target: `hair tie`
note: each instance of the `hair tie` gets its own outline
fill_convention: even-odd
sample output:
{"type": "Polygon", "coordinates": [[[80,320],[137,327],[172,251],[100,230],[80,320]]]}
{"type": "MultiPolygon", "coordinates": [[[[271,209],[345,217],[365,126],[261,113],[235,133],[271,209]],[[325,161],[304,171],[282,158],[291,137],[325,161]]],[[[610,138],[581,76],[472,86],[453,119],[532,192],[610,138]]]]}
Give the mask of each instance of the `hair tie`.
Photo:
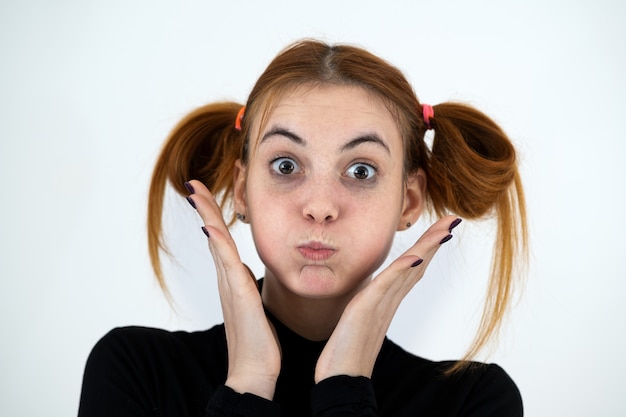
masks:
{"type": "Polygon", "coordinates": [[[430,121],[431,118],[434,117],[434,110],[432,106],[427,104],[422,104],[422,108],[423,117],[427,130],[433,129],[432,128],[430,121]]]}
{"type": "Polygon", "coordinates": [[[241,107],[237,115],[235,123],[235,126],[234,126],[237,131],[241,131],[242,129],[242,125],[241,127],[242,122],[245,112],[246,107],[245,105],[241,107]]]}

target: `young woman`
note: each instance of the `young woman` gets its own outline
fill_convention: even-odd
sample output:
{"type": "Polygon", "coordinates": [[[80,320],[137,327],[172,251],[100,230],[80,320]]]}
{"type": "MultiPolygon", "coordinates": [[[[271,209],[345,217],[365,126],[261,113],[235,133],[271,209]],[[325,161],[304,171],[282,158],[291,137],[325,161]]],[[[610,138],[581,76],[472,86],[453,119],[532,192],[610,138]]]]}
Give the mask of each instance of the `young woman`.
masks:
{"type": "Polygon", "coordinates": [[[162,239],[161,220],[165,187],[169,181],[200,215],[216,266],[224,323],[202,332],[171,332],[137,327],[113,330],[96,345],[86,366],[79,415],[84,416],[342,416],[522,416],[521,396],[514,383],[500,367],[467,361],[496,332],[509,302],[516,258],[524,253],[526,242],[525,211],[514,148],[500,128],[483,113],[462,104],[446,103],[432,107],[420,103],[403,75],[395,67],[359,48],[307,40],[296,43],[279,54],[258,80],[245,106],[235,103],[216,103],[199,108],[182,120],[168,139],[155,168],[150,192],[148,224],[150,252],[157,278],[166,292],[159,255],[166,247],[162,239]],[[475,219],[488,215],[496,215],[498,227],[490,288],[479,333],[466,359],[458,362],[437,363],[409,354],[384,336],[399,305],[422,276],[439,247],[450,239],[461,218],[475,219]],[[396,231],[410,228],[426,209],[441,218],[409,249],[380,274],[372,277],[387,257],[396,231]],[[226,226],[238,220],[249,223],[259,256],[265,265],[264,277],[257,281],[243,263],[226,226]],[[435,131],[431,150],[423,138],[428,128],[435,131]],[[225,223],[222,207],[233,207],[225,223]]]}

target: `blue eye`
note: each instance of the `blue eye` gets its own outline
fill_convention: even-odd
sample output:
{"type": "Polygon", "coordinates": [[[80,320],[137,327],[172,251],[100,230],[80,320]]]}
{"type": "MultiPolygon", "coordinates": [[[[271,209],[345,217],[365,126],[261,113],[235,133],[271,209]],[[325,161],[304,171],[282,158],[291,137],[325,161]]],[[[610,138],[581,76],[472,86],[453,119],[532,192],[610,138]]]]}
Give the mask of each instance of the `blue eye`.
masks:
{"type": "Polygon", "coordinates": [[[283,158],[278,158],[272,162],[271,166],[274,171],[282,175],[288,175],[300,171],[300,168],[296,162],[289,158],[281,157],[283,158]]]}
{"type": "Polygon", "coordinates": [[[347,175],[352,178],[360,180],[369,180],[373,178],[376,174],[376,169],[372,166],[368,164],[362,163],[357,163],[350,166],[347,170],[347,175]]]}

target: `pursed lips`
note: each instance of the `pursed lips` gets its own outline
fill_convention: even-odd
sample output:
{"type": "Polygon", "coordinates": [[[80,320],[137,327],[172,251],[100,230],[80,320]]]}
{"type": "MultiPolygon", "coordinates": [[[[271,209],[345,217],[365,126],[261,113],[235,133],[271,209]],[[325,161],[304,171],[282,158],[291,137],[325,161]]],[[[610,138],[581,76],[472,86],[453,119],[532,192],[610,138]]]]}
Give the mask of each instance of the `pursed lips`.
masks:
{"type": "Polygon", "coordinates": [[[320,242],[315,241],[311,241],[298,246],[297,248],[301,255],[306,259],[313,261],[324,261],[328,259],[335,254],[337,250],[331,246],[320,242]]]}

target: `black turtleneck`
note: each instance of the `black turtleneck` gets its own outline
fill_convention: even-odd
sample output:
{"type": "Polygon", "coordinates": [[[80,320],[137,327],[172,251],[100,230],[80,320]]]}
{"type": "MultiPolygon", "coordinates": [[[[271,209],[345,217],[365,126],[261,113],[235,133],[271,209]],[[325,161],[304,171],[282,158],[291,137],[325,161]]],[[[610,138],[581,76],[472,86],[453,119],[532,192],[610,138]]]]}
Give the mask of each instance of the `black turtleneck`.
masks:
{"type": "Polygon", "coordinates": [[[339,376],[314,384],[315,363],[326,343],[307,340],[294,332],[268,313],[268,317],[275,326],[282,351],[282,369],[276,387],[274,401],[269,401],[251,394],[239,394],[223,385],[226,378],[228,360],[224,328],[222,324],[201,332],[172,332],[156,329],[137,327],[118,328],[111,331],[96,344],[87,362],[78,416],[177,416],[295,416],[395,416],[522,416],[522,405],[519,391],[508,375],[497,365],[477,364],[460,374],[445,376],[443,372],[452,362],[432,362],[410,354],[388,339],[384,341],[371,378],[339,376]]]}
{"type": "Polygon", "coordinates": [[[299,415],[294,413],[298,411],[310,409],[310,392],[314,385],[314,374],[316,362],[322,351],[326,342],[317,342],[306,339],[292,331],[279,321],[270,313],[266,311],[268,317],[276,329],[282,352],[281,372],[278,379],[275,392],[274,401],[280,404],[286,415],[299,415]]]}

